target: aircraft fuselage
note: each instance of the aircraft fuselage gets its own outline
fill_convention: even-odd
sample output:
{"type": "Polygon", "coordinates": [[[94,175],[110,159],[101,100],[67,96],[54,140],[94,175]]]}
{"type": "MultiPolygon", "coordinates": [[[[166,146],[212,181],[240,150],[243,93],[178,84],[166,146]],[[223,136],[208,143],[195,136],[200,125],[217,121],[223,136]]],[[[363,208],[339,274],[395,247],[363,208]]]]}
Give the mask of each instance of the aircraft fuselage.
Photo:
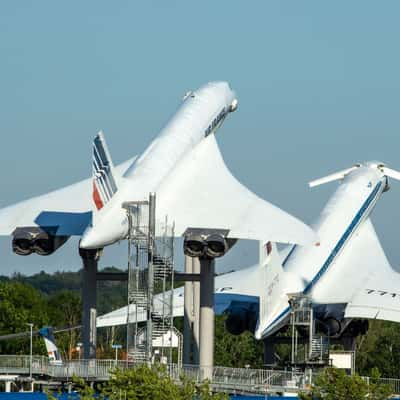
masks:
{"type": "Polygon", "coordinates": [[[149,192],[156,192],[158,187],[184,156],[198,145],[202,139],[211,134],[215,133],[229,112],[234,111],[237,106],[237,100],[234,93],[226,82],[211,82],[197,90],[186,95],[180,107],[142,154],[137,158],[127,170],[119,183],[120,187],[112,200],[101,209],[96,216],[96,223],[86,229],[79,246],[85,248],[100,248],[118,241],[126,237],[128,228],[126,214],[122,207],[122,203],[128,201],[139,201],[148,199],[149,192]]]}
{"type": "MultiPolygon", "coordinates": [[[[346,299],[341,295],[349,292],[348,288],[355,284],[353,279],[346,279],[346,271],[336,271],[335,264],[346,245],[357,232],[360,226],[369,216],[387,185],[386,176],[372,163],[367,163],[346,176],[326,205],[317,220],[312,226],[320,239],[316,246],[294,246],[283,261],[286,289],[286,293],[300,293],[309,296],[314,305],[320,304],[320,297],[323,293],[325,300],[328,296],[331,300],[331,305],[324,304],[324,307],[319,307],[319,313],[330,313],[341,312],[335,305],[346,303],[346,299]],[[336,283],[338,274],[342,277],[340,287],[336,283]]],[[[272,335],[288,322],[290,315],[290,307],[286,299],[282,298],[271,311],[265,328],[257,335],[262,338],[272,335]]]]}

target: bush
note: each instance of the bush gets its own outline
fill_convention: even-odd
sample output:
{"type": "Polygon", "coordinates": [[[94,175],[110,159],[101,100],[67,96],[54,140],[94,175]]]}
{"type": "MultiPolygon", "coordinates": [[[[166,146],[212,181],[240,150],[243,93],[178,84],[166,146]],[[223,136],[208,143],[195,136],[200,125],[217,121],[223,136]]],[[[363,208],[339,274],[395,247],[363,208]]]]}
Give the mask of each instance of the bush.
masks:
{"type": "MultiPolygon", "coordinates": [[[[157,364],[150,367],[144,364],[129,369],[123,370],[117,369],[113,371],[110,379],[98,388],[99,394],[97,398],[111,400],[146,400],[150,399],[155,400],[228,400],[229,397],[225,394],[217,393],[211,393],[208,382],[197,384],[183,376],[179,382],[172,381],[164,365],[157,364]]],[[[82,400],[89,400],[95,398],[96,391],[81,379],[74,379],[74,387],[79,393],[82,400]]]]}
{"type": "Polygon", "coordinates": [[[387,400],[393,392],[388,385],[383,385],[379,383],[379,374],[375,370],[375,376],[373,376],[369,383],[359,376],[357,375],[347,375],[344,370],[332,368],[327,368],[318,376],[310,393],[300,393],[300,399],[305,400],[316,400],[320,399],[329,400],[359,400],[367,398],[373,400],[387,400]]]}

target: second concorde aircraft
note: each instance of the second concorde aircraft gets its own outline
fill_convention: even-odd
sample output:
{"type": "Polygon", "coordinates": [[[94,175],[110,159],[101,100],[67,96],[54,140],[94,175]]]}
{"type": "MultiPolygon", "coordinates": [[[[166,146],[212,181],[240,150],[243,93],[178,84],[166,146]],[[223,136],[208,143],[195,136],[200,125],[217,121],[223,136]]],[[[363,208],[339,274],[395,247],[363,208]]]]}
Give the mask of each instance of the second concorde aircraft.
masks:
{"type": "MultiPolygon", "coordinates": [[[[351,337],[366,331],[364,319],[378,319],[400,322],[400,273],[391,267],[385,255],[370,219],[370,215],[382,194],[388,190],[388,177],[400,181],[400,172],[395,171],[378,162],[366,162],[311,182],[310,187],[337,180],[343,181],[331,197],[313,226],[321,242],[314,246],[295,246],[279,251],[274,243],[267,241],[260,241],[260,258],[259,265],[218,276],[215,281],[215,312],[227,314],[226,326],[230,333],[239,334],[246,330],[253,332],[258,339],[264,339],[274,335],[289,322],[291,309],[290,302],[294,295],[306,295],[312,302],[316,319],[321,322],[320,328],[328,327],[330,336],[338,337],[349,332],[351,337]]],[[[124,324],[127,320],[127,309],[123,308],[97,318],[97,327],[124,324]]],[[[183,288],[175,289],[174,304],[174,315],[183,316],[183,288]]],[[[146,315],[139,313],[139,318],[143,321],[146,315]]]]}
{"type": "Polygon", "coordinates": [[[234,93],[226,82],[211,82],[195,91],[187,93],[177,111],[143,153],[116,167],[112,161],[102,133],[97,134],[93,144],[93,175],[91,179],[0,209],[0,235],[13,235],[13,251],[20,255],[38,254],[45,255],[53,253],[72,235],[81,236],[80,247],[84,249],[98,249],[126,238],[128,227],[126,214],[122,207],[123,202],[146,200],[150,192],[157,192],[156,215],[161,222],[166,218],[174,222],[176,237],[184,234],[188,228],[211,228],[224,230],[226,238],[245,239],[268,239],[277,242],[307,244],[315,240],[315,233],[300,221],[258,197],[243,186],[231,175],[222,158],[214,135],[227,116],[237,108],[238,102],[234,93]]]}

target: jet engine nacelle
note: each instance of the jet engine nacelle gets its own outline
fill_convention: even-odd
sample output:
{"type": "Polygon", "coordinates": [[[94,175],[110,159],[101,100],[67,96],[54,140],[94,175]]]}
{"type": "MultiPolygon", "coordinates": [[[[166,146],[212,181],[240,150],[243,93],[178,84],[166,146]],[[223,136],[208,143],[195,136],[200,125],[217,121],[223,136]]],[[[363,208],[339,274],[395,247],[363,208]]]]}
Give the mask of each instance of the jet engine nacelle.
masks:
{"type": "Polygon", "coordinates": [[[230,309],[227,313],[228,316],[225,322],[226,329],[230,334],[235,335],[239,335],[246,331],[255,332],[257,317],[255,313],[245,307],[235,306],[230,309]]]}
{"type": "Polygon", "coordinates": [[[194,231],[185,235],[184,244],[183,246],[185,255],[192,257],[202,257],[215,258],[222,257],[233,245],[237,241],[234,239],[230,239],[226,238],[226,234],[217,232],[198,232],[194,231]]]}
{"type": "Polygon", "coordinates": [[[342,330],[342,326],[341,322],[337,319],[332,317],[328,317],[324,319],[318,319],[316,322],[316,330],[330,336],[336,336],[340,334],[342,330]]]}
{"type": "Polygon", "coordinates": [[[346,335],[352,337],[356,337],[360,335],[364,335],[368,332],[369,326],[369,321],[367,320],[352,320],[349,324],[344,331],[344,335],[346,335]]]}
{"type": "Polygon", "coordinates": [[[39,255],[49,255],[51,254],[60,247],[68,240],[69,236],[56,236],[38,227],[22,227],[17,229],[13,232],[12,249],[16,254],[26,256],[34,252],[39,255]]]}

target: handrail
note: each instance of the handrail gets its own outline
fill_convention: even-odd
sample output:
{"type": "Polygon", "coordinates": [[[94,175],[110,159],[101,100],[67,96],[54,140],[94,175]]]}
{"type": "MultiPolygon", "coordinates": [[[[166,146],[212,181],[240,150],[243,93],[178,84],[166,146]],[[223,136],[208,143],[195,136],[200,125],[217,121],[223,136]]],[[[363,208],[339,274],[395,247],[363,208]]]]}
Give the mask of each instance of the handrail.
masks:
{"type": "MultiPolygon", "coordinates": [[[[278,370],[239,368],[216,366],[212,368],[212,379],[210,383],[214,390],[243,392],[244,393],[257,393],[261,394],[280,389],[287,390],[304,390],[311,384],[309,375],[301,372],[278,370]]],[[[78,376],[88,380],[107,380],[116,368],[122,369],[133,368],[137,363],[120,360],[103,359],[87,360],[76,360],[64,361],[59,364],[49,362],[48,358],[43,356],[32,356],[32,373],[34,377],[47,377],[51,379],[71,380],[73,376],[78,376]]],[[[29,375],[30,357],[22,355],[0,355],[0,374],[8,374],[29,375]]],[[[198,383],[203,381],[203,376],[211,376],[204,373],[209,367],[190,365],[168,364],[166,369],[173,380],[178,381],[182,375],[198,383]]],[[[392,378],[380,378],[378,382],[391,385],[396,394],[400,394],[400,379],[392,378]]],[[[362,377],[368,382],[372,378],[362,377]]]]}

